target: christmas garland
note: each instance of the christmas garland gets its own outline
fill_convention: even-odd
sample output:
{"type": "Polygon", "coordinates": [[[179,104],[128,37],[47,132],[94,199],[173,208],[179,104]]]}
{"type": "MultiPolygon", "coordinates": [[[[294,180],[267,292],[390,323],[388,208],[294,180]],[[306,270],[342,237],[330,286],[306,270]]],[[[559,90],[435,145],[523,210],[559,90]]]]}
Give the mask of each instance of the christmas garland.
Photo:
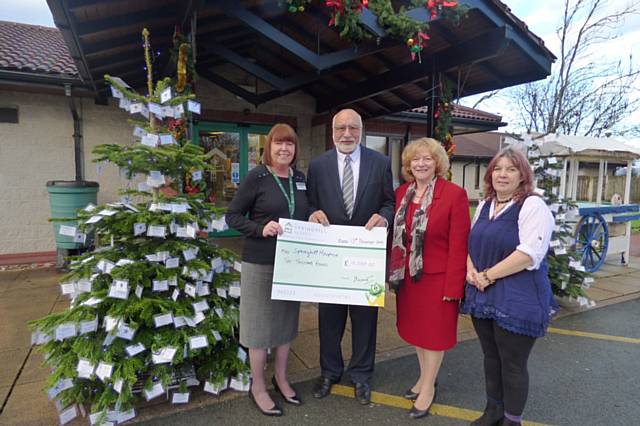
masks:
{"type": "MultiPolygon", "coordinates": [[[[434,134],[436,140],[440,141],[445,149],[450,160],[454,155],[456,148],[451,131],[452,131],[452,127],[453,97],[450,83],[445,79],[440,86],[440,95],[434,116],[436,123],[434,134]]],[[[452,180],[452,172],[450,168],[447,179],[452,180]]]]}
{"type": "MultiPolygon", "coordinates": [[[[365,8],[369,9],[377,18],[379,24],[388,36],[403,40],[406,44],[413,60],[420,59],[420,52],[424,49],[429,38],[427,32],[429,28],[429,23],[416,20],[406,15],[404,6],[396,13],[390,0],[325,0],[325,6],[331,10],[331,17],[328,24],[340,30],[340,36],[356,43],[371,36],[363,26],[361,22],[361,16],[365,8]]],[[[412,0],[412,7],[425,7],[429,12],[432,20],[439,18],[446,19],[456,24],[466,12],[466,7],[460,6],[457,1],[435,0],[412,0]]],[[[312,0],[282,0],[281,2],[291,13],[304,12],[306,6],[312,0]]]]}

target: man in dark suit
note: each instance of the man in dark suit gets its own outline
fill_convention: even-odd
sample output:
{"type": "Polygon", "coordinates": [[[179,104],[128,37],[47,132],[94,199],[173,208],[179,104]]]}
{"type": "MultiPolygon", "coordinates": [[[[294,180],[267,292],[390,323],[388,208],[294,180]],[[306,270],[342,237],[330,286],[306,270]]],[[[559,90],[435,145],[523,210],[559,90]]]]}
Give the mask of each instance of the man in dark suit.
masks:
{"type": "MultiPolygon", "coordinates": [[[[360,145],[363,134],[362,118],[355,110],[345,109],[335,115],[332,123],[335,148],[317,157],[310,162],[307,180],[309,202],[311,207],[310,221],[326,225],[330,224],[360,226],[370,229],[374,227],[390,225],[393,221],[394,207],[394,196],[390,159],[385,156],[360,145]]],[[[352,333],[352,356],[347,372],[355,386],[355,395],[360,404],[369,404],[371,393],[368,381],[374,370],[378,307],[319,303],[320,362],[322,374],[313,388],[313,396],[320,399],[329,394],[332,384],[339,382],[344,370],[344,364],[340,345],[345,329],[347,315],[351,317],[352,333]]]]}

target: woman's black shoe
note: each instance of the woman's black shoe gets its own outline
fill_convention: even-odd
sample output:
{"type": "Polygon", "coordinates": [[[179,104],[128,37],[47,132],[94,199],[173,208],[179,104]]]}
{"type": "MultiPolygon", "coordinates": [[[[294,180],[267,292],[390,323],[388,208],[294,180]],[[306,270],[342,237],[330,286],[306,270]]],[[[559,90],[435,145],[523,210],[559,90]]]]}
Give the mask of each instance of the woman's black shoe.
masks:
{"type": "Polygon", "coordinates": [[[437,394],[437,389],[434,385],[434,394],[431,402],[429,406],[424,410],[420,410],[415,407],[415,405],[413,405],[409,412],[409,417],[413,419],[419,419],[425,417],[429,415],[429,411],[434,402],[435,402],[437,394]]]}
{"type": "Polygon", "coordinates": [[[302,405],[302,401],[298,398],[297,393],[290,397],[285,396],[284,394],[279,387],[275,378],[273,375],[272,379],[272,383],[274,386],[275,391],[279,393],[281,395],[285,402],[290,404],[299,406],[302,405]]]}
{"type": "Polygon", "coordinates": [[[498,426],[503,419],[504,413],[504,408],[503,404],[499,404],[492,401],[488,401],[486,405],[485,409],[481,417],[472,422],[471,422],[470,426],[498,426]]]}
{"type": "Polygon", "coordinates": [[[264,410],[259,406],[252,393],[251,388],[248,393],[248,395],[250,399],[262,414],[266,416],[281,416],[283,415],[283,411],[275,402],[272,408],[265,410],[264,410]]]}
{"type": "Polygon", "coordinates": [[[419,394],[420,393],[415,392],[414,393],[410,387],[404,394],[403,396],[404,398],[409,400],[414,401],[418,398],[419,394]]]}
{"type": "MultiPolygon", "coordinates": [[[[414,401],[418,398],[419,395],[420,394],[411,390],[413,389],[409,388],[404,394],[403,396],[404,398],[409,400],[414,401]]],[[[437,380],[434,385],[434,388],[437,388],[438,385],[437,380]]]]}

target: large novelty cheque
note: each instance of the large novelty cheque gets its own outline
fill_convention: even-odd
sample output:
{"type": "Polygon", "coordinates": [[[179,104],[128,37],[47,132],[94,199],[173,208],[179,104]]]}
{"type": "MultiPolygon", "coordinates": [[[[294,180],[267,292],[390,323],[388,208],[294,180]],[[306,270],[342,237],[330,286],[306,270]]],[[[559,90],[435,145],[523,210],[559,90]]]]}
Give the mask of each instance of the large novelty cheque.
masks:
{"type": "Polygon", "coordinates": [[[288,219],[279,219],[284,232],[277,239],[272,290],[272,299],[372,306],[384,307],[386,245],[386,228],[377,227],[369,231],[363,227],[332,225],[328,226],[288,219]]]}

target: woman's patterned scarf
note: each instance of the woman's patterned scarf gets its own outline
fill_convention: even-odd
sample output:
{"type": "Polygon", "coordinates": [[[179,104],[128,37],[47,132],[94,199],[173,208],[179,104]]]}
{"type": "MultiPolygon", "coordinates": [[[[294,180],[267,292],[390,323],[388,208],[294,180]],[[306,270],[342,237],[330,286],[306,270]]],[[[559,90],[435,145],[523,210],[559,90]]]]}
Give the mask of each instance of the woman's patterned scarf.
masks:
{"type": "MultiPolygon", "coordinates": [[[[400,288],[404,281],[406,258],[406,212],[416,193],[416,184],[414,181],[407,190],[396,213],[394,220],[394,227],[390,261],[390,274],[389,281],[391,288],[397,291],[400,288]]],[[[436,179],[434,178],[427,187],[420,206],[415,212],[413,218],[410,231],[411,243],[409,257],[409,273],[415,283],[421,278],[423,267],[423,261],[422,257],[426,227],[428,222],[429,208],[432,202],[436,179]]]]}

